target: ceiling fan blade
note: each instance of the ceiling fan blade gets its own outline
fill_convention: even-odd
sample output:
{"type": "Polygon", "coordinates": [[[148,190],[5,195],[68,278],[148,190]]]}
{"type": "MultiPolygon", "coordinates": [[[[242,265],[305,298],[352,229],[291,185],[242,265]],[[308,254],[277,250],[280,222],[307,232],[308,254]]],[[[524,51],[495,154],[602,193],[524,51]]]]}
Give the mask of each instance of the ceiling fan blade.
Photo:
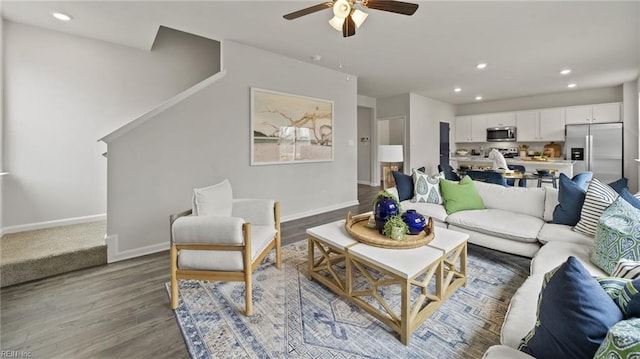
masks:
{"type": "Polygon", "coordinates": [[[303,9],[284,15],[283,17],[288,20],[292,20],[302,16],[306,15],[323,10],[329,8],[333,7],[333,2],[327,2],[319,4],[303,9]]]}
{"type": "Polygon", "coordinates": [[[418,4],[410,3],[401,1],[389,0],[363,0],[362,5],[368,8],[400,14],[409,15],[413,15],[418,8],[418,4]]]}
{"type": "Polygon", "coordinates": [[[342,31],[343,29],[343,37],[349,37],[355,35],[355,30],[356,28],[355,23],[350,14],[344,21],[342,31]]]}

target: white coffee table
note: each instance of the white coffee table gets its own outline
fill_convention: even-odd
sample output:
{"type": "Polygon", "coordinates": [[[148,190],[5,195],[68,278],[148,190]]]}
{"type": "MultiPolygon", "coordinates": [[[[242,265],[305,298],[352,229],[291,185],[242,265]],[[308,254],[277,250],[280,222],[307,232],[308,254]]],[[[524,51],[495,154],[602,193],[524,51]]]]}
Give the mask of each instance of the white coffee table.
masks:
{"type": "Polygon", "coordinates": [[[442,228],[434,227],[435,237],[428,245],[411,249],[389,249],[372,246],[358,242],[349,235],[344,227],[345,221],[341,220],[308,229],[308,278],[317,280],[339,295],[343,296],[386,324],[400,334],[401,343],[408,344],[411,334],[458,288],[466,284],[467,244],[468,234],[442,228]],[[400,289],[400,313],[394,311],[389,301],[380,295],[380,287],[398,285],[400,289]],[[354,288],[354,278],[366,278],[367,286],[354,288]],[[411,291],[413,286],[420,287],[420,294],[412,300],[411,291]],[[434,281],[431,292],[428,285],[434,281]]]}

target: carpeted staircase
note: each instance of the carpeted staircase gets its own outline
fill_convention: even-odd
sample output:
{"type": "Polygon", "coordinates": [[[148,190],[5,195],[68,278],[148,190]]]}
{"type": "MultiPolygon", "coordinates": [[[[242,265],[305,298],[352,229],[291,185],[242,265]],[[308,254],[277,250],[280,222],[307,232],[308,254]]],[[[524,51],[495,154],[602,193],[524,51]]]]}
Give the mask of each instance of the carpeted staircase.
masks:
{"type": "Polygon", "coordinates": [[[28,231],[4,235],[0,240],[0,286],[4,287],[94,266],[107,264],[107,248],[105,243],[106,221],[95,222],[28,231]]]}

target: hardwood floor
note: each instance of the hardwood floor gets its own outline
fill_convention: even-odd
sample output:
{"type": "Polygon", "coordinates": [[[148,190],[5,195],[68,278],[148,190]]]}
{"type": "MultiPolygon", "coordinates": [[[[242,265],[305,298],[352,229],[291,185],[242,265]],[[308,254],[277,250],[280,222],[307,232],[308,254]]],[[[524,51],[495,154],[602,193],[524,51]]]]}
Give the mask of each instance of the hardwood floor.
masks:
{"type": "MultiPolygon", "coordinates": [[[[183,339],[171,309],[164,283],[169,282],[169,270],[168,251],[151,255],[65,274],[32,282],[4,288],[0,291],[1,306],[0,315],[0,349],[3,357],[9,357],[5,352],[14,350],[13,357],[32,358],[189,358],[183,339]]],[[[350,209],[354,214],[370,211],[373,197],[382,188],[358,185],[359,205],[281,224],[283,245],[306,239],[306,228],[344,218],[350,209]]]]}

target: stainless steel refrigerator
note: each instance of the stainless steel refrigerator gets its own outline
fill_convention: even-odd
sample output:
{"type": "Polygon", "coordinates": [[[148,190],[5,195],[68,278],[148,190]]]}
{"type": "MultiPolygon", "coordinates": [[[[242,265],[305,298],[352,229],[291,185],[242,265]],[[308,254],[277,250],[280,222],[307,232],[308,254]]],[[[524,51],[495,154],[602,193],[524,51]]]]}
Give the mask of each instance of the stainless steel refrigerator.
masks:
{"type": "Polygon", "coordinates": [[[566,125],[565,130],[565,149],[566,159],[576,161],[573,168],[573,173],[575,174],[586,171],[590,171],[594,173],[594,177],[606,183],[609,183],[621,178],[623,174],[623,128],[622,123],[601,123],[603,124],[566,125]]]}

